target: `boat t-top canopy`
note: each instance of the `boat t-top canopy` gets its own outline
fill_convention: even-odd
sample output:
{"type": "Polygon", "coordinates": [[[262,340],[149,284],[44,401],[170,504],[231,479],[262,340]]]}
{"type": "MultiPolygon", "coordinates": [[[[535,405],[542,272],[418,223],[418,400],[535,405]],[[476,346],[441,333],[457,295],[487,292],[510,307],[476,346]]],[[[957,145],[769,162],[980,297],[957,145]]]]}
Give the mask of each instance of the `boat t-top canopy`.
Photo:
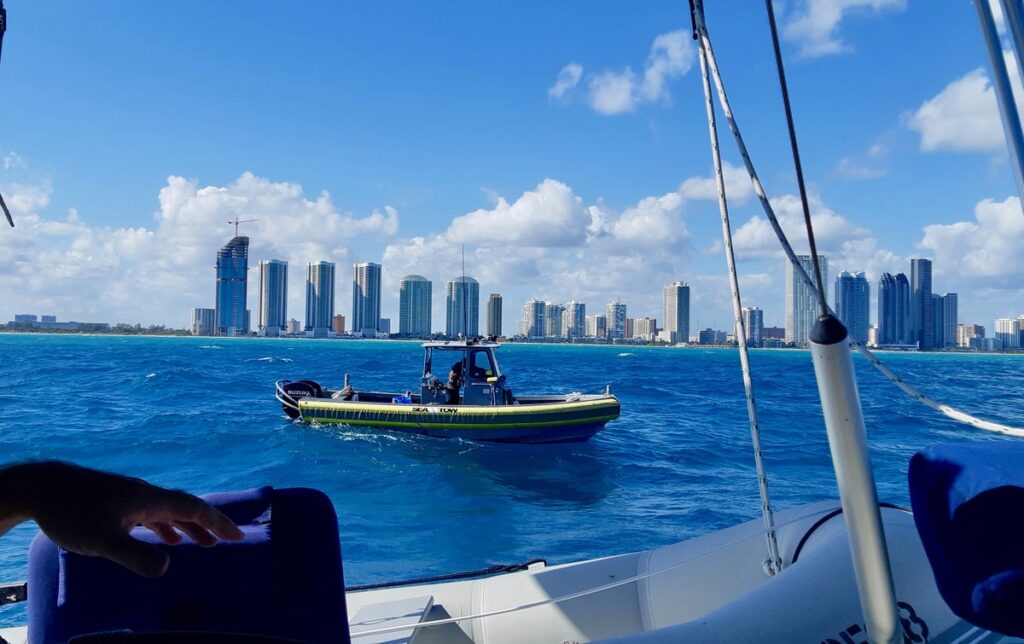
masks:
{"type": "Polygon", "coordinates": [[[471,348],[497,348],[501,346],[499,343],[488,340],[484,340],[462,339],[463,340],[425,342],[421,346],[426,349],[427,348],[443,350],[453,350],[471,348]]]}

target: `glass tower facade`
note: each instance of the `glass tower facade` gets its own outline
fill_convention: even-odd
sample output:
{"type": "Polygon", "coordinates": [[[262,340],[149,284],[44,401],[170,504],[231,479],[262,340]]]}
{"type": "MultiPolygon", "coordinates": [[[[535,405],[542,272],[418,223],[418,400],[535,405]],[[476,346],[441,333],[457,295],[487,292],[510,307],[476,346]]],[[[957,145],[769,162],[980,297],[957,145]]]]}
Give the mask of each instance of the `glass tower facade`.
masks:
{"type": "Polygon", "coordinates": [[[314,335],[327,335],[327,331],[332,330],[334,311],[335,287],[335,264],[327,261],[322,261],[315,263],[308,263],[307,268],[306,293],[306,312],[305,331],[314,335]]]}
{"type": "Polygon", "coordinates": [[[471,338],[479,335],[479,284],[476,279],[468,276],[461,276],[447,283],[446,297],[446,335],[450,338],[461,336],[471,338]]]}
{"type": "Polygon", "coordinates": [[[566,304],[565,317],[565,337],[569,339],[576,338],[581,338],[586,336],[586,303],[572,300],[566,304]]]}
{"type": "Polygon", "coordinates": [[[664,331],[669,334],[669,341],[674,343],[679,342],[688,342],[690,337],[690,288],[684,282],[678,281],[665,287],[663,291],[664,317],[664,331]]]}
{"type": "Polygon", "coordinates": [[[909,281],[904,273],[900,273],[894,276],[889,273],[883,273],[880,278],[878,286],[877,345],[882,346],[913,344],[911,336],[910,295],[909,281]]]}
{"type": "Polygon", "coordinates": [[[426,338],[431,335],[432,319],[432,283],[424,277],[419,275],[408,275],[400,280],[399,307],[399,334],[406,337],[426,338]]]}
{"type": "Polygon", "coordinates": [[[224,336],[245,335],[249,331],[246,317],[247,297],[247,263],[249,238],[245,236],[236,236],[218,251],[216,267],[215,334],[224,336]]]}
{"type": "Polygon", "coordinates": [[[499,293],[491,293],[488,300],[487,309],[487,336],[492,337],[502,336],[503,299],[499,293]]]}
{"type": "Polygon", "coordinates": [[[846,327],[850,339],[863,345],[867,344],[870,315],[870,292],[869,285],[864,272],[853,273],[842,271],[836,279],[834,293],[836,314],[846,327]]]}
{"type": "Polygon", "coordinates": [[[277,336],[287,332],[287,281],[288,265],[286,261],[273,259],[259,261],[259,299],[257,331],[262,335],[277,336]]]}
{"type": "Polygon", "coordinates": [[[378,330],[380,320],[381,302],[381,264],[367,262],[353,265],[352,327],[351,332],[357,334],[361,334],[366,337],[374,337],[378,330]]]}
{"type": "Polygon", "coordinates": [[[925,259],[912,259],[910,284],[911,294],[911,318],[913,338],[912,342],[917,342],[919,349],[928,350],[934,348],[934,304],[932,296],[932,261],[925,259]]]}
{"type": "MultiPolygon", "coordinates": [[[[786,317],[785,338],[786,342],[802,345],[808,342],[810,331],[819,316],[819,304],[815,289],[810,286],[798,275],[793,263],[786,261],[786,304],[785,311],[786,317]]],[[[797,255],[797,261],[813,282],[815,275],[812,258],[808,255],[797,255]]],[[[822,276],[823,285],[827,290],[828,278],[828,258],[819,254],[819,266],[822,276]]]]}

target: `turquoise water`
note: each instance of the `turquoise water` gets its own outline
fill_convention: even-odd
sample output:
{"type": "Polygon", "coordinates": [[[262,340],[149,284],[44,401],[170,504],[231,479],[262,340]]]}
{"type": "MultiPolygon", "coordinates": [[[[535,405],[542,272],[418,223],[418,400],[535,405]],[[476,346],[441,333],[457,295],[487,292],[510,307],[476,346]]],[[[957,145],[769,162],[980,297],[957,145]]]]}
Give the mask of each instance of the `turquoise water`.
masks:
{"type": "MultiPolygon", "coordinates": [[[[197,493],[265,485],[319,487],[337,506],[348,585],[433,574],[541,557],[558,563],[663,545],[753,518],[759,508],[737,352],[728,350],[506,345],[497,354],[514,390],[520,393],[599,392],[609,383],[622,402],[622,417],[586,443],[548,446],[477,444],[408,435],[300,425],[287,421],[273,397],[274,380],[309,378],[334,386],[349,372],[356,389],[404,390],[417,382],[422,359],[419,344],[398,342],[0,335],[0,462],[54,457],[129,474],[197,493]]],[[[771,492],[778,508],[836,496],[809,352],[753,351],[752,358],[771,492]]],[[[916,448],[943,440],[1008,440],[955,424],[906,397],[862,360],[855,360],[882,500],[906,504],[906,462],[916,448]]],[[[908,381],[938,399],[992,419],[1024,427],[1024,356],[912,354],[886,354],[883,358],[908,381]]],[[[27,547],[35,528],[27,524],[0,539],[0,580],[24,579],[27,547]]],[[[0,610],[0,625],[24,621],[21,608],[0,610]]]]}

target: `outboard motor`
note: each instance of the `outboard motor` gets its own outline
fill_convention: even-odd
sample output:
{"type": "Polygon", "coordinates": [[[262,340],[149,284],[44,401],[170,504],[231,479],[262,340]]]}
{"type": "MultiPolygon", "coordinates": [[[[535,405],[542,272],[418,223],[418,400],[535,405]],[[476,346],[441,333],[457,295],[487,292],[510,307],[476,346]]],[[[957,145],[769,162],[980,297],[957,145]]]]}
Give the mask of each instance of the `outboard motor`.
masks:
{"type": "Polygon", "coordinates": [[[291,419],[295,419],[299,418],[300,414],[298,407],[298,401],[302,398],[310,397],[315,398],[323,397],[323,390],[320,384],[311,380],[302,380],[293,382],[285,382],[278,385],[279,400],[281,401],[283,410],[291,419]]]}

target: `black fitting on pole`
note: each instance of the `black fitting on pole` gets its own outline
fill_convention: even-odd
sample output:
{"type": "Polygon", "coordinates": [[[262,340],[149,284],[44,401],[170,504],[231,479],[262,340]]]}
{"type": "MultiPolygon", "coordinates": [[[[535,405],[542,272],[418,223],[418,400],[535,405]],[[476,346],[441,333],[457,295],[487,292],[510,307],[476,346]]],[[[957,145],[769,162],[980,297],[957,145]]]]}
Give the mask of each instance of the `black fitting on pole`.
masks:
{"type": "Polygon", "coordinates": [[[826,313],[818,318],[809,334],[810,341],[819,345],[833,345],[847,340],[848,336],[847,329],[839,319],[830,313],[826,313]]]}

